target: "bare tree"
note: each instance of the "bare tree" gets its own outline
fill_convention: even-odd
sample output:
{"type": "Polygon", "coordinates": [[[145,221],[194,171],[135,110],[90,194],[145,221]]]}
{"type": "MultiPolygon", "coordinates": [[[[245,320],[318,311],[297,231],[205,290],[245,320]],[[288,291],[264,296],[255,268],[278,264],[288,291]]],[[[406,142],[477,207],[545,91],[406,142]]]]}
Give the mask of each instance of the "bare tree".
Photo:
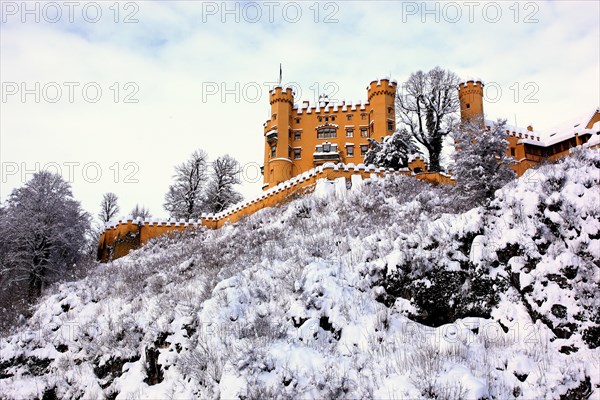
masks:
{"type": "Polygon", "coordinates": [[[40,295],[44,287],[53,279],[60,279],[77,261],[84,251],[87,240],[86,235],[89,229],[89,215],[82,210],[79,202],[73,199],[70,185],[57,174],[44,171],[36,173],[23,187],[14,190],[9,197],[0,222],[0,228],[4,244],[1,276],[8,279],[8,286],[1,289],[26,287],[30,301],[40,295]]]}
{"type": "Polygon", "coordinates": [[[102,200],[100,204],[101,209],[98,216],[103,223],[108,222],[116,216],[120,210],[120,208],[118,205],[118,198],[116,194],[108,192],[104,194],[102,200]]]}
{"type": "Polygon", "coordinates": [[[225,155],[218,158],[212,163],[211,170],[210,179],[206,189],[205,204],[204,208],[207,212],[211,212],[215,213],[220,212],[243,199],[240,193],[235,190],[234,186],[240,183],[240,167],[239,162],[229,155],[225,155]]]}
{"type": "Polygon", "coordinates": [[[444,138],[450,133],[455,115],[459,109],[459,102],[457,93],[458,77],[450,71],[437,67],[427,72],[419,71],[412,74],[397,95],[396,100],[397,115],[401,123],[405,125],[417,142],[425,147],[429,156],[429,170],[434,171],[440,171],[440,155],[442,150],[444,138]]]}
{"type": "Polygon", "coordinates": [[[139,217],[140,218],[144,219],[146,218],[150,218],[152,215],[149,210],[143,206],[138,205],[137,203],[134,208],[133,208],[131,212],[131,216],[135,219],[139,217]]]}
{"type": "Polygon", "coordinates": [[[207,178],[207,154],[202,150],[195,150],[189,159],[175,168],[174,183],[170,186],[165,198],[164,208],[169,212],[172,218],[196,219],[200,218],[202,210],[203,198],[202,194],[207,178]]]}

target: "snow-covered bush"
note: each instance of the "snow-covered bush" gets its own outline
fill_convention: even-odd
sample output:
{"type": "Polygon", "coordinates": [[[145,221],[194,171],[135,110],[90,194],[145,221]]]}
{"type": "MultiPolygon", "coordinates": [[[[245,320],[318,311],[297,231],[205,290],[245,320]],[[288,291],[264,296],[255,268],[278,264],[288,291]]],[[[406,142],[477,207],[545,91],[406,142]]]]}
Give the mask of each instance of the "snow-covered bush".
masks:
{"type": "Polygon", "coordinates": [[[80,281],[64,284],[42,301],[24,327],[0,341],[0,398],[39,398],[52,395],[62,398],[433,398],[489,399],[496,398],[587,398],[600,391],[600,350],[597,346],[600,269],[599,151],[588,151],[538,169],[499,190],[489,205],[457,214],[446,189],[400,176],[374,180],[340,198],[308,195],[278,207],[262,210],[228,227],[160,238],[125,257],[99,267],[96,273],[80,281]]]}

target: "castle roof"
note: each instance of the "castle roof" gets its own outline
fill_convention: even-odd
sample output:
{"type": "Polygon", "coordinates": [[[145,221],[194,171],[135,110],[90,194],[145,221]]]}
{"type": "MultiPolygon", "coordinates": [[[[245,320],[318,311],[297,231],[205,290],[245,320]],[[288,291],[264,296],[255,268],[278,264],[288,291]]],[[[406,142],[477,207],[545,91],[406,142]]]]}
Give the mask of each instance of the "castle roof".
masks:
{"type": "MultiPolygon", "coordinates": [[[[596,135],[600,130],[600,122],[596,122],[589,128],[585,128],[596,114],[600,112],[600,108],[596,108],[592,112],[588,111],[568,120],[562,122],[543,132],[539,131],[529,131],[525,128],[515,126],[506,124],[506,129],[513,133],[531,136],[531,138],[522,138],[519,142],[538,146],[547,147],[574,137],[576,134],[580,136],[585,134],[596,135]],[[535,141],[534,137],[540,139],[535,141]]],[[[496,122],[489,119],[485,119],[485,126],[493,126],[496,122]]]]}

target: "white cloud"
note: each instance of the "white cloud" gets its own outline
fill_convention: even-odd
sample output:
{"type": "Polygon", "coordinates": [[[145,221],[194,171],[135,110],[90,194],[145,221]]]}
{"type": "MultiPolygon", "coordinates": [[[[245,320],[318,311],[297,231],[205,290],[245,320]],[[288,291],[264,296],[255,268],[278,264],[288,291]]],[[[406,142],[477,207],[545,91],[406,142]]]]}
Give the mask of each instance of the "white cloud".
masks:
{"type": "MultiPolygon", "coordinates": [[[[536,9],[520,9],[519,22],[514,24],[511,3],[499,3],[503,13],[498,23],[488,23],[479,11],[469,23],[465,3],[457,2],[464,14],[455,24],[441,18],[436,24],[434,15],[406,15],[410,2],[336,2],[327,9],[321,2],[317,24],[312,3],[301,3],[302,16],[297,23],[289,22],[293,9],[288,6],[288,21],[282,14],[284,3],[275,8],[275,23],[268,23],[268,8],[260,2],[263,14],[260,23],[234,22],[234,16],[206,15],[201,2],[139,2],[134,24],[115,23],[108,3],[103,3],[103,18],[96,24],[87,23],[79,16],[73,25],[63,18],[58,24],[21,22],[18,17],[3,14],[0,69],[2,82],[41,82],[98,82],[104,93],[99,103],[84,102],[79,89],[73,103],[63,100],[55,104],[33,102],[31,95],[24,104],[15,95],[2,104],[0,155],[4,169],[24,163],[28,168],[53,162],[63,166],[69,162],[79,162],[73,184],[75,195],[90,212],[95,212],[102,193],[114,190],[120,197],[124,213],[138,202],[150,208],[154,215],[164,215],[161,205],[175,164],[182,162],[197,147],[205,148],[212,158],[228,152],[243,163],[263,163],[262,126],[269,112],[267,89],[261,84],[277,79],[279,63],[283,63],[284,82],[297,82],[302,88],[302,98],[313,99],[328,81],[338,84],[340,99],[366,99],[365,88],[373,77],[391,74],[401,81],[414,71],[439,65],[463,76],[475,75],[501,86],[503,95],[496,103],[484,105],[490,117],[504,116],[512,123],[516,114],[519,124],[532,123],[539,130],[599,105],[599,51],[598,4],[594,2],[539,2],[536,9]],[[210,81],[230,89],[256,81],[262,88],[262,97],[255,103],[229,95],[222,102],[219,94],[203,101],[203,85],[210,81]],[[111,86],[117,81],[121,97],[129,92],[123,84],[133,81],[139,88],[137,104],[113,103],[111,86]],[[95,171],[93,162],[101,166],[103,174],[98,183],[90,183],[81,176],[81,166],[88,165],[90,175],[95,171]],[[524,103],[526,82],[533,82],[538,86],[537,103],[524,103]],[[140,167],[134,176],[140,183],[124,183],[125,165],[128,161],[140,167]],[[533,10],[539,23],[522,23],[525,14],[533,10]],[[334,10],[338,23],[321,22],[334,10]],[[520,87],[520,97],[516,103],[512,88],[520,87]],[[119,163],[119,180],[115,180],[115,164],[119,163]]],[[[23,182],[19,174],[2,182],[2,199],[23,182]]],[[[261,183],[244,183],[243,192],[248,196],[259,193],[261,183]]],[[[132,10],[120,3],[120,21],[132,10]]]]}

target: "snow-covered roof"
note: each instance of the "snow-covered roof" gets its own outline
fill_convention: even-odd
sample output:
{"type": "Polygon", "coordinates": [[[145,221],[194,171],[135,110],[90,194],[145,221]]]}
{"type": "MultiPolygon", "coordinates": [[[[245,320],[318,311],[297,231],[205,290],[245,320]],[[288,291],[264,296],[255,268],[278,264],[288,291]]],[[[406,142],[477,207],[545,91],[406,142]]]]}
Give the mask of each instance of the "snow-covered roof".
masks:
{"type": "MultiPolygon", "coordinates": [[[[600,112],[599,107],[592,112],[588,111],[566,121],[560,123],[551,128],[544,131],[530,131],[524,128],[506,124],[506,129],[512,134],[517,133],[522,135],[520,142],[545,147],[567,140],[578,134],[579,136],[587,134],[594,135],[600,130],[600,124],[596,123],[588,130],[586,127],[595,115],[600,112]]],[[[485,119],[485,126],[493,126],[496,121],[489,119],[485,119]]]]}

